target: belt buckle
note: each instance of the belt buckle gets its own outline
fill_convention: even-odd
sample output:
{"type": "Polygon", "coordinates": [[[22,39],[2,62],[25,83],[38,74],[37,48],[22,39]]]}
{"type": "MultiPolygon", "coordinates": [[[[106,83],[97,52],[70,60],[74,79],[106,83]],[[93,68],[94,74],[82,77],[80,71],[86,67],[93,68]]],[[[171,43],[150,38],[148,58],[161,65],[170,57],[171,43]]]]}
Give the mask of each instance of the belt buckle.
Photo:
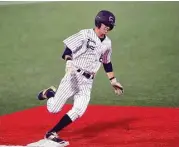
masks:
{"type": "Polygon", "coordinates": [[[88,76],[85,78],[90,79],[94,79],[94,75],[87,73],[86,75],[88,76]]]}
{"type": "Polygon", "coordinates": [[[80,73],[88,79],[94,79],[94,75],[81,70],[82,69],[79,69],[76,71],[80,73]]]}
{"type": "Polygon", "coordinates": [[[83,72],[85,73],[85,77],[88,79],[92,78],[90,77],[92,76],[88,73],[83,72]]]}

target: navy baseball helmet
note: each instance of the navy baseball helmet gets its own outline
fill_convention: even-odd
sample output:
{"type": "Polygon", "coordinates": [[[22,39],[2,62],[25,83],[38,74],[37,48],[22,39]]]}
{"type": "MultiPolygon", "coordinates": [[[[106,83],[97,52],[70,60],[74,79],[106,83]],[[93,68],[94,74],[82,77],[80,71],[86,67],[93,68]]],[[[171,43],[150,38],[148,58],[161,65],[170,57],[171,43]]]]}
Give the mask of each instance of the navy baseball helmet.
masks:
{"type": "Polygon", "coordinates": [[[95,26],[99,28],[100,28],[102,23],[107,26],[111,28],[109,29],[112,30],[115,25],[115,17],[113,13],[109,11],[105,10],[102,10],[96,15],[95,20],[95,26]]]}

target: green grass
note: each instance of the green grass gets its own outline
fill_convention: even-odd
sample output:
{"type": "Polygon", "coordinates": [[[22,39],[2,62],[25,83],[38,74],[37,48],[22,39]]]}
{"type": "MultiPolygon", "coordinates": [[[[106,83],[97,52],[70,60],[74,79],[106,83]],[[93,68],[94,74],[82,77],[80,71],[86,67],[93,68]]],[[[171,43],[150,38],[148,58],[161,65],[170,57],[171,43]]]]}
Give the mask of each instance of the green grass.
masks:
{"type": "Polygon", "coordinates": [[[0,89],[0,115],[40,105],[44,105],[46,102],[40,102],[36,100],[36,94],[42,89],[52,85],[57,86],[64,74],[65,62],[60,58],[63,51],[63,39],[83,28],[92,28],[94,25],[94,18],[97,12],[102,9],[107,9],[114,12],[117,18],[117,26],[109,35],[112,40],[113,46],[113,52],[112,59],[116,76],[124,86],[125,90],[125,94],[121,97],[116,96],[113,92],[108,80],[102,68],[100,70],[96,77],[92,92],[91,101],[92,104],[121,105],[161,106],[170,107],[179,107],[179,50],[179,2],[88,2],[50,2],[46,3],[41,3],[17,5],[0,6],[0,80],[1,84],[0,89]]]}

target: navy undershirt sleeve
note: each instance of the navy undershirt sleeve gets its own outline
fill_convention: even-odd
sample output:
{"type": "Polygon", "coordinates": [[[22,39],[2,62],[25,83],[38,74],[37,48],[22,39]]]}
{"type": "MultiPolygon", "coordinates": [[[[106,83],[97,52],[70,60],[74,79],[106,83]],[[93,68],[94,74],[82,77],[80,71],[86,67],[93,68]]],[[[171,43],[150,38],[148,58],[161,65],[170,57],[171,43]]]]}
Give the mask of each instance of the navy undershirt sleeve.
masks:
{"type": "Polygon", "coordinates": [[[65,61],[65,56],[67,55],[72,56],[72,51],[67,47],[66,47],[63,53],[62,57],[65,61]]]}
{"type": "Polygon", "coordinates": [[[104,62],[103,64],[104,70],[107,72],[112,72],[113,70],[112,63],[110,62],[106,64],[104,62]]]}

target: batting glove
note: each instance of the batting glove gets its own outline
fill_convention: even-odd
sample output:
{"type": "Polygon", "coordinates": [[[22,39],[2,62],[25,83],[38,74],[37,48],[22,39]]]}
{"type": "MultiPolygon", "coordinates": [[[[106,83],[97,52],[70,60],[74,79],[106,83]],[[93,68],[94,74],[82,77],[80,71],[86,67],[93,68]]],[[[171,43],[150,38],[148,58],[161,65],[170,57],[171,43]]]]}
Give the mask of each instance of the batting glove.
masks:
{"type": "Polygon", "coordinates": [[[110,82],[113,88],[114,88],[115,94],[119,95],[119,96],[123,94],[124,93],[124,89],[122,85],[118,82],[117,82],[116,78],[114,78],[110,80],[110,82]]]}

